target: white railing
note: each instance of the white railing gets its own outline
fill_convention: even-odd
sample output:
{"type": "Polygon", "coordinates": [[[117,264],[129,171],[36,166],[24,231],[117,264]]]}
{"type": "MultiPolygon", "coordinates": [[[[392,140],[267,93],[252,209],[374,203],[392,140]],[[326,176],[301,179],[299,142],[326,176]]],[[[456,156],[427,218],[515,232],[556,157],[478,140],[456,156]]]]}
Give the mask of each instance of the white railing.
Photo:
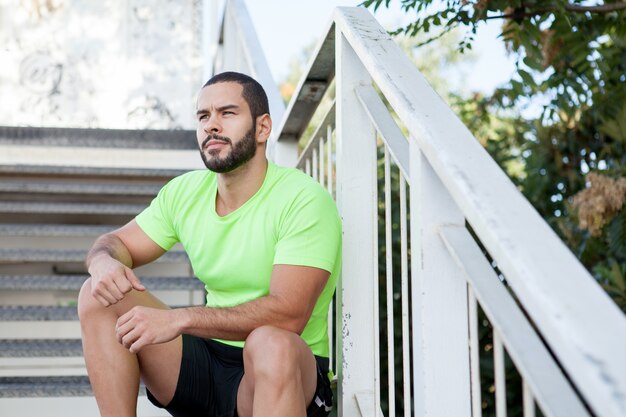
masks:
{"type": "Polygon", "coordinates": [[[281,123],[277,142],[300,140],[319,103],[329,100],[330,110],[316,118],[314,132],[296,164],[335,194],[344,224],[343,276],[337,288],[336,356],[340,417],[394,415],[480,417],[485,404],[494,403],[497,417],[507,415],[506,380],[507,354],[522,382],[524,416],[534,416],[536,406],[547,416],[626,416],[626,318],[447,106],[429,86],[415,67],[366,9],[337,8],[281,123]],[[385,260],[379,274],[379,225],[385,260]],[[492,363],[492,375],[479,375],[492,363]],[[336,90],[335,98],[328,91],[334,79],[336,90]],[[393,257],[398,258],[399,271],[394,271],[393,257]],[[408,135],[403,133],[392,115],[396,116],[408,135]]]}

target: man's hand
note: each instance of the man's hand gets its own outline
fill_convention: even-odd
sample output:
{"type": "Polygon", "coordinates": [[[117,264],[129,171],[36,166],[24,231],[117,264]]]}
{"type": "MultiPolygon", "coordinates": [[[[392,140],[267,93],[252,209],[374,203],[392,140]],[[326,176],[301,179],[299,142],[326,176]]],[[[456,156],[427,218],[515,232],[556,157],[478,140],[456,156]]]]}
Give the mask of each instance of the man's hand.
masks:
{"type": "Polygon", "coordinates": [[[108,255],[103,253],[91,259],[89,270],[92,280],[92,296],[106,307],[121,301],[127,293],[134,289],[142,292],[146,289],[141,283],[132,270],[117,260],[108,255]]]}
{"type": "Polygon", "coordinates": [[[138,306],[133,308],[118,319],[116,326],[116,334],[118,342],[128,349],[132,353],[137,353],[144,347],[148,345],[168,342],[174,339],[181,334],[180,327],[177,323],[179,322],[180,311],[174,310],[165,310],[138,306]]]}

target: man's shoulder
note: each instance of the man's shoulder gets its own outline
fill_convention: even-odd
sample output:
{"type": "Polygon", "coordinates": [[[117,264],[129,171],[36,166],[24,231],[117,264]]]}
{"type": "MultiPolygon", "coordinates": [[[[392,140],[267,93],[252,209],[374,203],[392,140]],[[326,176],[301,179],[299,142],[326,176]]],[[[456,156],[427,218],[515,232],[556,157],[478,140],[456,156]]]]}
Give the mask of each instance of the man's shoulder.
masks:
{"type": "Polygon", "coordinates": [[[275,171],[276,183],[280,184],[280,189],[293,189],[293,191],[299,194],[300,192],[311,193],[326,193],[326,190],[315,180],[307,174],[295,168],[286,167],[275,165],[275,171]]]}
{"type": "Polygon", "coordinates": [[[320,215],[325,215],[336,212],[336,206],[332,197],[326,189],[318,182],[309,175],[295,168],[280,167],[276,166],[275,194],[276,200],[280,201],[289,212],[298,212],[305,207],[309,207],[309,213],[312,211],[320,215]]]}

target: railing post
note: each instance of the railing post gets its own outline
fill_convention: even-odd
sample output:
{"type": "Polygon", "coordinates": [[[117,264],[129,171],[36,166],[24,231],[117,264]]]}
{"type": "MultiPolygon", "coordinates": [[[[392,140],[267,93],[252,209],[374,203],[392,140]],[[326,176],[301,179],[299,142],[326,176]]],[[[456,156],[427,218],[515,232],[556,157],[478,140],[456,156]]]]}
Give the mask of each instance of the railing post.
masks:
{"type": "Polygon", "coordinates": [[[414,393],[415,417],[453,416],[458,417],[471,417],[471,409],[469,359],[467,285],[439,235],[439,227],[443,225],[456,225],[464,227],[464,217],[422,153],[416,141],[410,138],[410,149],[411,184],[410,191],[411,223],[413,335],[414,393]]]}
{"type": "Polygon", "coordinates": [[[342,329],[342,336],[337,339],[339,416],[375,416],[379,415],[378,328],[377,191],[376,134],[373,126],[358,100],[354,89],[359,85],[371,83],[370,76],[342,33],[336,32],[337,115],[337,201],[343,222],[343,265],[341,281],[337,289],[337,329],[342,329]]]}

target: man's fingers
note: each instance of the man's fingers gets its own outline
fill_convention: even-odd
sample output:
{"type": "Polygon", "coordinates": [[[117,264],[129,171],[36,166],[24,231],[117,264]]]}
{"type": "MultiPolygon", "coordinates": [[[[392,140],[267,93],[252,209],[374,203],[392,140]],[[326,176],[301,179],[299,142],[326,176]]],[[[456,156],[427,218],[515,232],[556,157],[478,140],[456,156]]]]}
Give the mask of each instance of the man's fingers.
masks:
{"type": "Polygon", "coordinates": [[[105,298],[97,294],[93,294],[93,297],[104,306],[107,307],[111,305],[105,298]]]}
{"type": "Polygon", "coordinates": [[[133,309],[130,310],[118,318],[116,326],[116,328],[120,328],[121,327],[125,324],[132,318],[134,313],[133,309]]]}
{"type": "Polygon", "coordinates": [[[118,323],[115,330],[116,332],[116,336],[119,343],[122,344],[123,338],[128,333],[133,329],[133,325],[129,322],[125,322],[125,323],[120,325],[119,322],[118,323]]]}
{"type": "Polygon", "coordinates": [[[118,300],[112,295],[110,293],[106,287],[105,289],[103,285],[99,285],[97,288],[92,291],[92,295],[96,298],[100,298],[105,300],[108,304],[109,305],[105,304],[105,307],[106,306],[117,303],[118,300]]]}
{"type": "Polygon", "coordinates": [[[142,285],[140,281],[134,273],[130,268],[126,268],[125,270],[126,276],[128,280],[131,284],[133,288],[139,291],[144,291],[145,287],[142,285]]]}
{"type": "Polygon", "coordinates": [[[124,276],[116,278],[113,284],[115,284],[122,295],[122,297],[133,289],[133,287],[129,280],[124,276]]]}
{"type": "Polygon", "coordinates": [[[128,349],[140,338],[141,334],[142,333],[138,332],[135,328],[128,333],[122,337],[122,342],[121,340],[122,345],[128,349]]]}

